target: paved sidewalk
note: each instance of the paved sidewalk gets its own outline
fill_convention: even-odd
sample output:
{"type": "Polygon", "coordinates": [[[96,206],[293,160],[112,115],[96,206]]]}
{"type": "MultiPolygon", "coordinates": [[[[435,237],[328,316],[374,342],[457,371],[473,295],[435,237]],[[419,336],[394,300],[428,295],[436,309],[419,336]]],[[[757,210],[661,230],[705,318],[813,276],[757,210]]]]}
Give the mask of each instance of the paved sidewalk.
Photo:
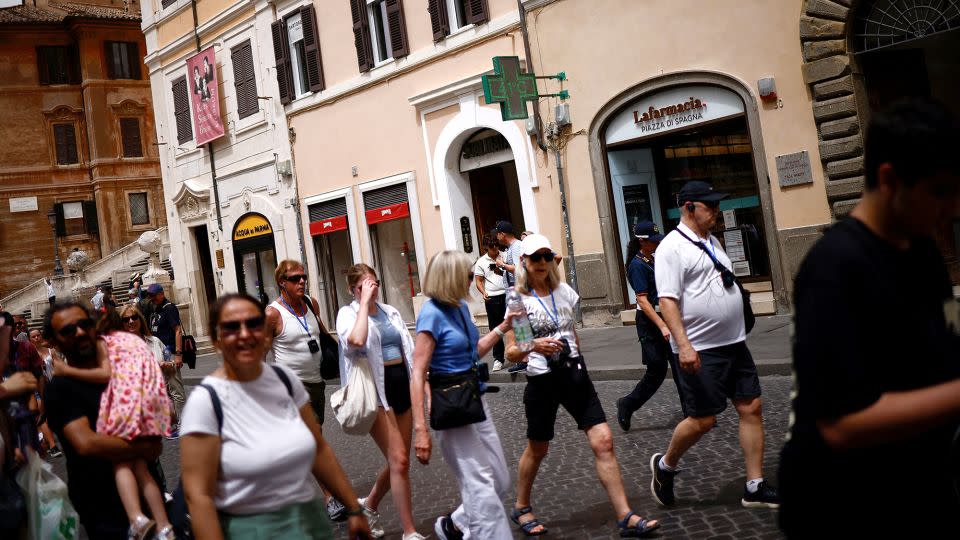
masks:
{"type": "MultiPolygon", "coordinates": [[[[580,329],[582,352],[594,380],[639,380],[644,372],[635,326],[580,329]]],[[[790,328],[791,316],[776,316],[758,317],[755,328],[748,337],[748,344],[761,375],[789,375],[791,371],[790,328]]],[[[220,360],[217,354],[198,356],[197,367],[194,371],[184,367],[182,373],[185,384],[198,384],[202,378],[217,368],[220,360]]],[[[491,382],[501,383],[510,382],[522,382],[523,375],[512,375],[503,370],[491,373],[491,382]]],[[[340,384],[335,380],[327,384],[340,384]]],[[[489,356],[484,360],[492,362],[489,356]]]]}

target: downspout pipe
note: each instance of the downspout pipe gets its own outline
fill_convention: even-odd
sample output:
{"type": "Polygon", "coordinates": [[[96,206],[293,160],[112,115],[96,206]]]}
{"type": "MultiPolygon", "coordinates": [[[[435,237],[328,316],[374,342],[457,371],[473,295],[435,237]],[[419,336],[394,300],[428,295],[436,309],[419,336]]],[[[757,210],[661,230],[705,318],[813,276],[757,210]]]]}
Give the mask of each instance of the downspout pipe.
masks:
{"type": "MultiPolygon", "coordinates": [[[[532,59],[527,26],[526,22],[527,16],[527,11],[523,4],[523,0],[517,0],[520,23],[520,27],[528,71],[532,71],[532,59]]],[[[546,152],[549,150],[543,140],[543,133],[538,101],[534,105],[534,122],[536,133],[537,144],[541,151],[546,152]]]]}
{"type": "MultiPolygon", "coordinates": [[[[215,204],[218,229],[222,235],[223,230],[221,208],[217,179],[214,147],[212,142],[208,142],[206,145],[210,160],[210,165],[215,204]]],[[[191,4],[193,19],[193,26],[195,41],[195,47],[198,54],[201,50],[201,40],[198,30],[198,25],[197,0],[191,0],[191,4]]]]}

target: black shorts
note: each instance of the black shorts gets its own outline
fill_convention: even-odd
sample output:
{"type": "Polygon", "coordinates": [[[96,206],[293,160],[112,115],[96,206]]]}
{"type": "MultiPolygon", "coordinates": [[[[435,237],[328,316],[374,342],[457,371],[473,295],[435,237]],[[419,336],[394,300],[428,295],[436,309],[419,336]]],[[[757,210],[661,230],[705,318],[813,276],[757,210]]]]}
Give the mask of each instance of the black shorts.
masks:
{"type": "MultiPolygon", "coordinates": [[[[760,383],[757,370],[749,350],[744,341],[733,344],[699,351],[701,369],[694,375],[675,368],[683,412],[686,417],[704,417],[717,415],[726,408],[728,399],[751,399],[761,396],[760,383]]],[[[679,355],[673,354],[674,366],[679,368],[679,355]]]]}
{"type": "Polygon", "coordinates": [[[410,386],[409,377],[406,363],[384,366],[384,381],[386,398],[389,405],[396,415],[400,415],[411,409],[410,386]]]}
{"type": "Polygon", "coordinates": [[[322,426],[325,416],[325,389],[326,383],[322,381],[315,383],[304,382],[303,384],[309,396],[312,409],[313,409],[317,417],[319,424],[322,426]]]}
{"type": "Polygon", "coordinates": [[[584,430],[607,421],[601,403],[581,357],[577,363],[578,369],[563,368],[551,370],[549,373],[528,377],[523,399],[527,424],[527,438],[536,441],[550,441],[554,436],[554,429],[558,408],[562,405],[577,423],[578,429],[584,430]]]}

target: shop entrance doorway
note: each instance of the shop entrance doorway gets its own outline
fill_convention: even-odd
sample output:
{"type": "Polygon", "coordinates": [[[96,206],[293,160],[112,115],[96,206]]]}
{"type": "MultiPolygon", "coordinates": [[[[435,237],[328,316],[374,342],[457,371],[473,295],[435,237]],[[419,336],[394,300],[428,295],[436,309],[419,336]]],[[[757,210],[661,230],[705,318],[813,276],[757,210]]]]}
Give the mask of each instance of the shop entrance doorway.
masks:
{"type": "Polygon", "coordinates": [[[196,251],[195,257],[200,263],[200,270],[199,275],[196,280],[197,286],[202,291],[198,299],[202,301],[206,300],[206,305],[201,305],[201,313],[206,313],[209,306],[215,302],[217,295],[212,262],[211,260],[208,231],[206,225],[196,226],[191,228],[191,230],[196,251]]]}
{"type": "Polygon", "coordinates": [[[250,213],[240,218],[234,228],[232,237],[239,290],[259,299],[266,304],[279,295],[278,288],[273,276],[277,265],[273,232],[268,220],[260,214],[250,213]]]}
{"type": "Polygon", "coordinates": [[[347,203],[344,197],[309,205],[308,209],[310,218],[310,233],[313,238],[318,267],[318,277],[319,281],[316,285],[316,292],[321,303],[322,309],[328,329],[334,326],[339,308],[350,303],[353,299],[346,281],[346,272],[354,262],[353,249],[347,215],[347,203]]]}
{"type": "Polygon", "coordinates": [[[518,236],[525,228],[516,167],[512,150],[504,137],[494,130],[484,129],[470,137],[464,144],[461,151],[460,170],[469,180],[475,226],[472,232],[476,240],[474,253],[484,253],[482,242],[499,220],[506,220],[512,223],[518,236]]]}

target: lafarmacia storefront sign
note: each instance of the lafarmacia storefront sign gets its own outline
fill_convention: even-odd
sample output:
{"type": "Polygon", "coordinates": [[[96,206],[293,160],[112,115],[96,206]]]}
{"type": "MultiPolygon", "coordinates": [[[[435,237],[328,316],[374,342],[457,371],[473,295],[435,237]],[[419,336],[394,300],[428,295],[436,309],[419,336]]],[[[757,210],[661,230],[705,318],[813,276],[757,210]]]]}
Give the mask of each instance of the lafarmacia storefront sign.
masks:
{"type": "Polygon", "coordinates": [[[605,144],[613,144],[665,133],[703,123],[744,114],[744,105],[739,95],[725,88],[702,85],[677,86],[655,93],[648,94],[626,107],[612,119],[606,131],[605,144]]]}

